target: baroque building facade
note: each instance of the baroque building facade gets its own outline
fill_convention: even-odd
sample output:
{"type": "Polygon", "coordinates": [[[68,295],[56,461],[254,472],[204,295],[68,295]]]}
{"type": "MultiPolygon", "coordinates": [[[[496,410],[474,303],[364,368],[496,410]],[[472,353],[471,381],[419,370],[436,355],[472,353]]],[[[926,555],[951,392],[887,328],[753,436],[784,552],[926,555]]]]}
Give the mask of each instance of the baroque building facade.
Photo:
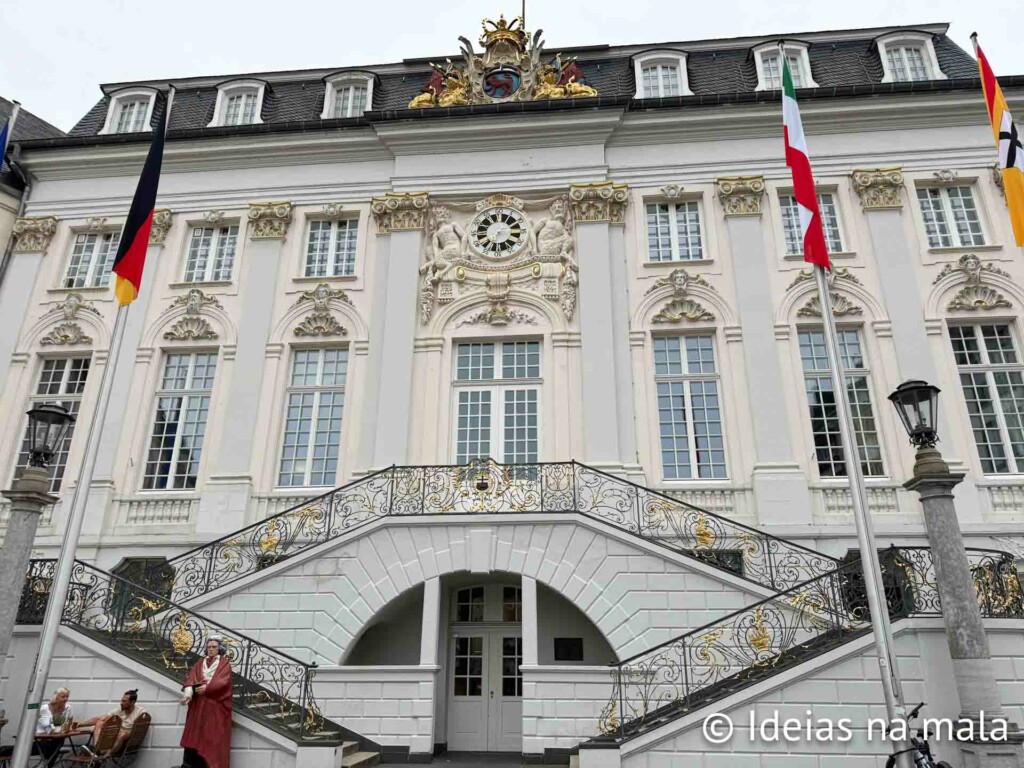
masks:
{"type": "MultiPolygon", "coordinates": [[[[532,759],[565,759],[585,741],[636,720],[636,698],[614,711],[608,667],[816,575],[812,552],[839,560],[857,546],[813,280],[799,250],[799,223],[781,138],[778,48],[773,37],[544,51],[542,40],[503,20],[486,23],[478,52],[466,39],[457,62],[408,61],[366,68],[178,80],[141,295],[131,307],[78,552],[88,563],[126,578],[171,559],[171,600],[319,667],[316,690],[321,712],[393,759],[426,759],[439,748],[520,752],[532,759]],[[384,514],[356,532],[317,539],[287,513],[324,494],[332,514],[343,508],[332,488],[368,488],[391,467],[417,467],[420,520],[384,514]],[[227,584],[179,590],[180,564],[216,540],[231,554],[246,535],[251,555],[227,584]],[[801,579],[764,581],[733,524],[799,550],[801,579]],[[668,505],[659,525],[593,516],[617,492],[628,508],[649,492],[668,505]],[[558,465],[573,478],[575,516],[512,495],[552,488],[558,465]],[[713,559],[692,557],[717,539],[733,541],[713,559]],[[686,526],[693,545],[662,547],[686,526]],[[459,492],[431,492],[435,474],[459,492]],[[594,495],[583,510],[584,471],[594,495]]],[[[937,25],[789,35],[784,48],[796,79],[833,266],[830,282],[872,513],[881,544],[912,548],[926,543],[918,498],[906,490],[914,455],[886,395],[905,379],[920,378],[940,386],[942,452],[963,479],[955,495],[968,546],[1024,553],[1024,331],[1024,269],[1008,223],[974,61],[937,25]]],[[[168,104],[163,82],[104,85],[102,99],[66,137],[22,142],[22,163],[35,179],[0,296],[4,306],[0,467],[24,466],[25,411],[32,401],[61,400],[80,420],[58,458],[53,488],[62,501],[44,515],[36,544],[40,558],[56,552],[107,352],[116,307],[108,273],[152,124],[168,104]]],[[[864,673],[871,651],[863,637],[754,688],[745,703],[768,702],[776,689],[801,706],[812,689],[853,710],[870,708],[847,681],[864,673]]],[[[950,675],[922,676],[921,666],[946,664],[935,619],[900,624],[908,687],[955,715],[950,675]]],[[[682,715],[618,745],[624,765],[671,765],[709,751],[682,715]]],[[[244,717],[234,746],[259,764],[294,765],[305,746],[244,717]]],[[[89,696],[138,670],[116,657],[96,661],[89,696]]],[[[1012,659],[1020,642],[1018,620],[1002,620],[992,651],[1012,659]]],[[[1020,721],[1024,698],[1007,662],[1003,706],[1020,721]]],[[[62,640],[68,658],[99,651],[69,629],[62,640]]],[[[152,701],[171,701],[174,688],[146,671],[152,701]]],[[[1012,107],[1024,80],[1009,77],[1004,86],[1012,107]]],[[[858,742],[849,764],[882,748],[858,742]]],[[[178,716],[169,705],[158,710],[169,729],[178,716]]],[[[736,746],[757,761],[764,745],[736,746]]]]}

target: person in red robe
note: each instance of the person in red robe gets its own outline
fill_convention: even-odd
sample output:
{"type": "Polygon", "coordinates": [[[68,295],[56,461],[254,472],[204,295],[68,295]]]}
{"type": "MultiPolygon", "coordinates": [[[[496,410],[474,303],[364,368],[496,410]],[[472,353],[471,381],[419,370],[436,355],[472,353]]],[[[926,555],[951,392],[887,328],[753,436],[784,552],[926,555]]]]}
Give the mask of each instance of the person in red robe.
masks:
{"type": "Polygon", "coordinates": [[[226,647],[219,638],[210,638],[206,644],[206,656],[191,668],[182,687],[183,693],[181,704],[188,706],[185,728],[180,744],[184,749],[183,768],[229,768],[230,762],[232,715],[232,670],[226,655],[226,647]]]}

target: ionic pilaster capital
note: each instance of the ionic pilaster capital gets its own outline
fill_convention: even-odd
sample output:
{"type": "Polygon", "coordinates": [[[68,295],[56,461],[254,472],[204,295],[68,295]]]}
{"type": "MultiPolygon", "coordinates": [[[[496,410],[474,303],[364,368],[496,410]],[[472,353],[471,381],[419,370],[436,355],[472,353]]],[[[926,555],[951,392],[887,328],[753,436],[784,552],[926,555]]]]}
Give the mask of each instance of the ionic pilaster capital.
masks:
{"type": "Polygon", "coordinates": [[[762,175],[720,177],[716,179],[717,193],[724,210],[725,216],[759,216],[762,212],[761,205],[765,190],[764,179],[762,175]]]}
{"type": "Polygon", "coordinates": [[[611,181],[570,184],[568,193],[575,222],[608,222],[614,224],[623,224],[628,203],[628,185],[611,181]]]}
{"type": "Polygon", "coordinates": [[[57,228],[58,218],[50,216],[45,217],[25,217],[16,219],[13,228],[13,232],[17,239],[13,251],[19,253],[42,252],[46,251],[57,228]]]}
{"type": "Polygon", "coordinates": [[[424,192],[415,193],[388,193],[381,197],[373,197],[371,201],[371,210],[377,225],[378,234],[387,234],[394,231],[402,231],[419,230],[425,227],[430,193],[424,192]]]}
{"type": "Polygon", "coordinates": [[[850,173],[854,188],[860,198],[863,210],[901,209],[903,205],[901,191],[904,184],[904,178],[900,166],[877,168],[855,169],[850,173]]]}
{"type": "Polygon", "coordinates": [[[250,230],[250,238],[254,240],[267,239],[284,239],[292,219],[292,203],[287,201],[279,201],[277,202],[255,202],[249,203],[248,218],[251,225],[250,230]]]}
{"type": "Polygon", "coordinates": [[[165,241],[172,224],[172,211],[169,209],[156,209],[153,215],[149,240],[149,245],[162,245],[165,241]]]}

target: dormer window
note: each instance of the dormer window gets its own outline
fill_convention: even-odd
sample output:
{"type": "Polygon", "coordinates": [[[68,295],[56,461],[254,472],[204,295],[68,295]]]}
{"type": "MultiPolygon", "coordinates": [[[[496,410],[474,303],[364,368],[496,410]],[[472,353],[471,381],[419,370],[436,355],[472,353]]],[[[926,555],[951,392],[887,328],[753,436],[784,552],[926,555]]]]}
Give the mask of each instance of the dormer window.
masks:
{"type": "Polygon", "coordinates": [[[155,104],[156,90],[149,88],[133,88],[112,93],[106,119],[100,134],[119,134],[151,131],[150,125],[155,104]]]}
{"type": "Polygon", "coordinates": [[[878,39],[877,43],[883,69],[882,82],[908,82],[947,79],[939,67],[930,35],[919,33],[897,33],[878,39]]]}
{"type": "Polygon", "coordinates": [[[686,95],[693,95],[689,88],[686,67],[686,54],[680,51],[660,50],[645,53],[634,57],[634,67],[637,86],[636,98],[656,98],[686,95]]]}
{"type": "Polygon", "coordinates": [[[209,126],[237,126],[262,123],[261,115],[265,86],[263,81],[235,81],[219,86],[218,95],[213,118],[209,126]]]}
{"type": "Polygon", "coordinates": [[[326,89],[322,119],[348,118],[361,116],[364,112],[372,108],[372,101],[374,77],[371,72],[348,72],[326,77],[326,89]]]}
{"type": "MultiPolygon", "coordinates": [[[[757,90],[782,90],[782,70],[778,43],[769,43],[754,49],[755,62],[758,78],[757,90]]],[[[819,87],[812,77],[806,43],[786,43],[784,47],[786,58],[795,88],[819,87]]]]}

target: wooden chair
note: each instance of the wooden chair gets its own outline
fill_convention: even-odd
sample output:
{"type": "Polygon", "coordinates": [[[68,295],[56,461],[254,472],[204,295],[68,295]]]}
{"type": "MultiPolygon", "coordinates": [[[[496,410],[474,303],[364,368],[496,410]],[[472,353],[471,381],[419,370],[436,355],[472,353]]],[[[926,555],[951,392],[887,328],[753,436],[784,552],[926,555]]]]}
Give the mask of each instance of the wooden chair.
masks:
{"type": "Polygon", "coordinates": [[[124,768],[133,764],[136,760],[140,749],[147,735],[151,720],[151,716],[148,712],[144,712],[136,718],[129,736],[120,753],[112,756],[112,763],[119,768],[124,768]]]}
{"type": "Polygon", "coordinates": [[[64,757],[62,764],[68,766],[89,766],[97,768],[107,765],[110,760],[108,753],[113,749],[121,729],[122,719],[117,715],[113,715],[106,719],[98,737],[91,750],[86,747],[82,747],[84,754],[71,754],[64,757]]]}

